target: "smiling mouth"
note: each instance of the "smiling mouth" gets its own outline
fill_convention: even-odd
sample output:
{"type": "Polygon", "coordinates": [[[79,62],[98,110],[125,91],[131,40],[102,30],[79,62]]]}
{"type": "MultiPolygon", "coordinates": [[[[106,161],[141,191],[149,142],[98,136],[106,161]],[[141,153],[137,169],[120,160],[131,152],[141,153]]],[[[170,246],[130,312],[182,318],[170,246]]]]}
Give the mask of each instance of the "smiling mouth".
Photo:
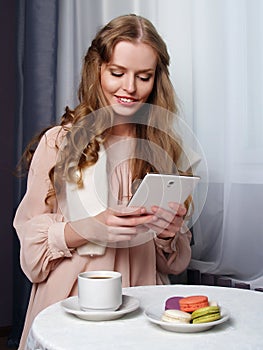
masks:
{"type": "Polygon", "coordinates": [[[138,100],[133,98],[127,97],[116,96],[116,97],[120,102],[125,103],[131,103],[138,102],[138,100]]]}

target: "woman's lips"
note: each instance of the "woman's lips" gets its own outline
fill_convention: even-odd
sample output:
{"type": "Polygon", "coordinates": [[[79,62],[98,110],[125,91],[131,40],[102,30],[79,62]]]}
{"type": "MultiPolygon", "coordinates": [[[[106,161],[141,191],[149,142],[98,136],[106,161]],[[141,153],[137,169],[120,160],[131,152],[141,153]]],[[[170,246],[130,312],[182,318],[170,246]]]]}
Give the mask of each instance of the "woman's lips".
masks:
{"type": "Polygon", "coordinates": [[[134,98],[130,97],[122,96],[114,96],[116,97],[118,102],[122,104],[129,105],[133,104],[137,102],[138,102],[138,100],[134,98]]]}

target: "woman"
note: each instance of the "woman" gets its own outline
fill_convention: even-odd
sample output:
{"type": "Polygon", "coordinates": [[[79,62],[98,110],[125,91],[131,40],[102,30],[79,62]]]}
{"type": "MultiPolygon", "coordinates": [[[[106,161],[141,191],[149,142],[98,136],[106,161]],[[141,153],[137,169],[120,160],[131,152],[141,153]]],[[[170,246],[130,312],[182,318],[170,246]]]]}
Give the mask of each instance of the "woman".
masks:
{"type": "MultiPolygon", "coordinates": [[[[125,15],[113,20],[98,32],[85,57],[79,91],[79,105],[73,110],[67,108],[60,125],[44,131],[30,162],[27,191],[16,213],[14,224],[21,243],[21,267],[33,285],[20,346],[20,350],[24,348],[26,338],[34,317],[43,309],[52,303],[77,294],[77,274],[86,270],[115,270],[121,272],[123,277],[123,287],[169,283],[168,273],[177,274],[186,269],[191,257],[190,232],[180,233],[189,205],[189,200],[183,206],[172,202],[168,211],[153,205],[151,213],[146,213],[144,208],[130,208],[125,205],[132,194],[132,186],[148,172],[191,172],[190,164],[184,165],[181,141],[171,132],[177,110],[174,91],[168,73],[169,57],[165,44],[152,24],[144,18],[134,15],[125,15]],[[108,188],[107,203],[102,205],[95,197],[89,171],[106,159],[103,166],[96,170],[99,179],[109,174],[107,181],[108,188]],[[84,193],[86,199],[92,198],[82,216],[72,212],[69,201],[65,205],[65,194],[70,193],[70,186],[75,186],[80,196],[84,193]],[[150,229],[156,233],[153,237],[136,241],[136,237],[142,237],[150,229]],[[158,114],[153,108],[158,105],[158,114]]],[[[31,155],[29,146],[26,155],[31,155]]]]}

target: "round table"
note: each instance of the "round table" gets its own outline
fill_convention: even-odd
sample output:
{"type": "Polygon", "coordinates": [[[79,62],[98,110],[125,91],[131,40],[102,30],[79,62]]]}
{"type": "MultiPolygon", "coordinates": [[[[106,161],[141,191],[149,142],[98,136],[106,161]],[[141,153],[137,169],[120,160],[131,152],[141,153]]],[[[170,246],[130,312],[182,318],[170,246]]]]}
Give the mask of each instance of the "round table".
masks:
{"type": "Polygon", "coordinates": [[[73,350],[90,349],[103,350],[130,349],[143,350],[148,349],[153,350],[168,349],[203,349],[207,350],[224,348],[228,349],[249,350],[263,350],[262,323],[263,293],[254,291],[234,288],[194,285],[169,285],[167,286],[147,286],[124,288],[122,293],[139,299],[140,307],[136,310],[118,319],[109,321],[89,321],[83,320],[65,311],[60,302],[52,305],[45,309],[35,318],[27,340],[26,350],[73,350]],[[181,333],[168,331],[149,321],[144,314],[144,309],[157,304],[164,303],[167,298],[176,295],[186,296],[205,294],[211,300],[216,301],[230,312],[229,320],[206,331],[195,333],[181,333]]]}

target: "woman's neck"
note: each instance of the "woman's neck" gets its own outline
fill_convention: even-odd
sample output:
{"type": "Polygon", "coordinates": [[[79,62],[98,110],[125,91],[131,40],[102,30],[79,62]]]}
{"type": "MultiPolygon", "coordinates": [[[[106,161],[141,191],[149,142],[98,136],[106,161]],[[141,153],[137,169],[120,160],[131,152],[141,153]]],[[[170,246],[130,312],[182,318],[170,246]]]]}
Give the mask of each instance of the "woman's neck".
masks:
{"type": "Polygon", "coordinates": [[[134,137],[135,133],[135,125],[132,123],[122,123],[120,124],[114,125],[111,130],[111,135],[121,136],[130,137],[134,137]]]}

